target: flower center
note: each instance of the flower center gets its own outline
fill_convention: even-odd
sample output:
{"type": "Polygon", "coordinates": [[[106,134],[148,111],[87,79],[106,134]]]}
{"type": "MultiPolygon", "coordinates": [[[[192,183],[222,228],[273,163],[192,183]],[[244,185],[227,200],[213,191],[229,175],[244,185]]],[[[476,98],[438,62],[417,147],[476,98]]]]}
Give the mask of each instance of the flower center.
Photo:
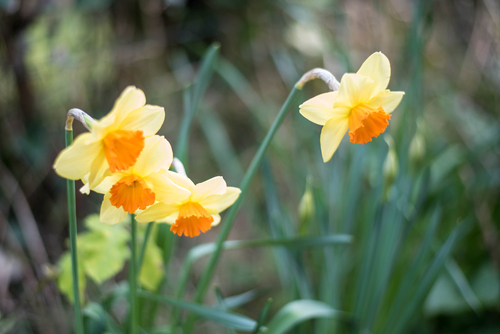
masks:
{"type": "Polygon", "coordinates": [[[180,211],[178,217],[173,225],[172,225],[170,230],[174,233],[180,236],[184,235],[186,236],[193,237],[198,236],[200,232],[205,232],[209,230],[212,226],[214,220],[212,216],[198,203],[194,202],[187,202],[180,207],[180,211]]]}
{"type": "Polygon", "coordinates": [[[108,133],[103,141],[104,145],[104,152],[109,165],[110,172],[122,171],[125,170],[134,165],[138,157],[145,145],[145,140],[142,131],[118,130],[108,133]]]}
{"type": "Polygon", "coordinates": [[[143,179],[135,175],[130,175],[125,177],[124,177],[114,184],[110,190],[111,195],[110,200],[112,205],[118,208],[123,207],[124,210],[132,214],[138,209],[144,210],[150,205],[154,204],[155,200],[155,193],[149,188],[147,186],[143,179]]]}
{"type": "Polygon", "coordinates": [[[381,133],[383,133],[388,125],[391,115],[385,112],[382,106],[376,109],[370,106],[361,104],[351,110],[349,117],[349,130],[350,142],[353,143],[364,144],[370,141],[381,133]]]}

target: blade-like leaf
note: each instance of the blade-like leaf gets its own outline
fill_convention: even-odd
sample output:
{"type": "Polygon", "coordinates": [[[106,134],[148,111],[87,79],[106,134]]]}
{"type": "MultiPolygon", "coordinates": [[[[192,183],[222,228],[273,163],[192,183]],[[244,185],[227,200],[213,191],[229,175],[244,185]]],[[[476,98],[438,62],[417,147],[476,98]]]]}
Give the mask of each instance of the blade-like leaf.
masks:
{"type": "Polygon", "coordinates": [[[445,267],[448,273],[458,288],[462,296],[469,306],[473,309],[477,315],[482,307],[482,305],[480,301],[473,291],[463,272],[458,265],[454,259],[450,259],[445,263],[445,267]]]}
{"type": "Polygon", "coordinates": [[[401,313],[394,327],[394,333],[398,334],[402,332],[409,322],[423,301],[437,277],[445,262],[459,239],[463,234],[466,224],[463,223],[454,229],[433,260],[420,283],[411,301],[401,313]]]}
{"type": "Polygon", "coordinates": [[[343,318],[347,315],[343,312],[335,310],[325,303],[313,300],[296,300],[285,305],[273,318],[269,323],[268,326],[267,334],[280,334],[292,328],[298,324],[313,318],[327,318],[338,319],[343,318]]]}
{"type": "Polygon", "coordinates": [[[228,327],[243,331],[250,332],[254,329],[257,324],[257,322],[252,319],[245,316],[230,312],[224,311],[220,309],[213,308],[182,300],[178,300],[156,295],[152,293],[144,291],[139,291],[138,294],[140,297],[176,306],[190,311],[200,316],[222,325],[228,327]]]}

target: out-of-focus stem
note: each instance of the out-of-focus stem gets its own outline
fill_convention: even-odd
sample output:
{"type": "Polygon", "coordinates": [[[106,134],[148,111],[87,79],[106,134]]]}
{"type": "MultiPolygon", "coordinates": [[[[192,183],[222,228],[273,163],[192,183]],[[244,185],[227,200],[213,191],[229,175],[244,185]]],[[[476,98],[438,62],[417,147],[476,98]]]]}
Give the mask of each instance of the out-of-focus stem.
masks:
{"type": "MultiPolygon", "coordinates": [[[[68,206],[69,224],[70,244],[70,248],[72,268],[73,293],[74,299],[75,327],[75,332],[78,334],[84,334],[83,320],[81,310],[81,306],[79,290],[78,262],[77,245],[77,227],[76,210],[75,187],[75,180],[67,180],[67,194],[68,206]]],[[[73,143],[73,132],[71,128],[70,130],[66,130],[65,139],[67,147],[73,143]]]]}
{"type": "MultiPolygon", "coordinates": [[[[253,178],[257,171],[268,148],[275,134],[285,118],[289,110],[296,95],[303,86],[296,84],[290,93],[267,134],[260,146],[249,167],[240,185],[241,193],[238,199],[229,210],[222,225],[216,241],[216,248],[211,257],[199,281],[196,292],[195,298],[195,302],[201,303],[215,271],[216,266],[222,250],[224,242],[227,238],[235,221],[236,216],[247,193],[253,178]]],[[[191,313],[185,327],[184,333],[191,333],[194,323],[194,318],[191,313]]]]}
{"type": "Polygon", "coordinates": [[[136,246],[137,232],[137,223],[135,219],[135,215],[131,215],[131,257],[129,266],[130,270],[129,275],[130,302],[130,314],[131,318],[130,327],[130,334],[139,334],[138,328],[139,328],[138,324],[137,283],[137,259],[136,252],[137,244],[136,246]]]}

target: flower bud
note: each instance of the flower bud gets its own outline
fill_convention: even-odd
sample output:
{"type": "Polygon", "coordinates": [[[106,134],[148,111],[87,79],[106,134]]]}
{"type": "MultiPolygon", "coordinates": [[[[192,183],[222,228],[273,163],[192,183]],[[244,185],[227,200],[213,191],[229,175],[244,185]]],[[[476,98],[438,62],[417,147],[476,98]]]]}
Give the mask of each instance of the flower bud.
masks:
{"type": "Polygon", "coordinates": [[[315,212],[314,196],[312,190],[311,181],[311,177],[308,177],[306,181],[306,188],[304,193],[300,201],[298,206],[299,224],[299,234],[303,235],[307,229],[309,224],[311,220],[314,216],[315,212]]]}
{"type": "Polygon", "coordinates": [[[390,187],[394,181],[397,175],[399,166],[395,149],[395,144],[393,138],[389,134],[385,134],[384,139],[389,146],[389,150],[383,165],[383,173],[385,184],[386,189],[390,187]]]}
{"type": "Polygon", "coordinates": [[[425,155],[426,149],[425,138],[423,133],[423,129],[424,125],[422,119],[417,122],[417,130],[410,144],[409,149],[409,156],[410,166],[413,168],[417,166],[425,155]]]}
{"type": "Polygon", "coordinates": [[[72,131],[72,126],[74,118],[75,119],[81,122],[89,131],[92,129],[93,123],[95,123],[95,120],[89,115],[82,110],[77,108],[73,108],[68,111],[67,116],[65,129],[68,131],[72,131]]]}
{"type": "Polygon", "coordinates": [[[301,78],[296,84],[296,87],[301,90],[305,83],[315,79],[319,79],[326,83],[330,89],[330,90],[335,91],[339,90],[340,84],[332,73],[322,68],[315,68],[305,73],[301,78]]]}

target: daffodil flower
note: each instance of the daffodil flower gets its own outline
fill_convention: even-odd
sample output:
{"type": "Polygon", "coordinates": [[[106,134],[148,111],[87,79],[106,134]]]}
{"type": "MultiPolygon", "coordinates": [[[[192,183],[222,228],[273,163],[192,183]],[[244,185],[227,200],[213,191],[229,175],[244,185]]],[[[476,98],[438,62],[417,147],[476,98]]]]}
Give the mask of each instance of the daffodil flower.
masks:
{"type": "Polygon", "coordinates": [[[157,221],[172,224],[171,231],[176,234],[192,237],[198,236],[200,232],[205,232],[219,223],[221,218],[219,213],[233,204],[241,193],[240,189],[233,187],[228,187],[221,176],[215,177],[204,182],[195,185],[189,178],[180,174],[173,172],[168,172],[169,178],[177,185],[189,191],[189,196],[183,199],[179,198],[176,202],[172,203],[165,201],[155,204],[136,216],[137,222],[144,222],[157,221]]]}
{"type": "Polygon", "coordinates": [[[136,164],[124,171],[114,173],[103,180],[103,182],[93,189],[97,192],[105,194],[101,207],[100,218],[101,222],[108,224],[115,224],[121,222],[126,218],[128,213],[132,214],[146,209],[150,206],[159,201],[172,202],[182,200],[187,198],[191,195],[189,191],[173,183],[168,176],[167,171],[172,162],[173,156],[172,150],[168,141],[162,136],[156,135],[145,139],[145,147],[138,157],[136,164]]]}
{"type": "Polygon", "coordinates": [[[57,158],[54,164],[54,168],[59,175],[65,178],[75,180],[88,178],[89,187],[93,190],[109,173],[124,171],[135,164],[145,145],[145,139],[155,134],[159,130],[163,123],[165,115],[162,107],[149,105],[145,105],[146,99],[142,90],[129,86],[122,93],[115,103],[111,112],[100,120],[93,122],[91,132],[85,133],[77,137],[73,144],[62,151],[57,158]]]}
{"type": "Polygon", "coordinates": [[[391,73],[389,59],[380,52],[376,52],[366,60],[356,74],[348,73],[343,75],[338,91],[321,94],[303,103],[300,107],[300,113],[306,118],[312,122],[323,126],[320,141],[323,160],[326,162],[330,160],[346,132],[348,131],[351,143],[365,144],[384,132],[389,123],[390,115],[400,102],[405,92],[392,92],[387,89],[391,73]]]}

